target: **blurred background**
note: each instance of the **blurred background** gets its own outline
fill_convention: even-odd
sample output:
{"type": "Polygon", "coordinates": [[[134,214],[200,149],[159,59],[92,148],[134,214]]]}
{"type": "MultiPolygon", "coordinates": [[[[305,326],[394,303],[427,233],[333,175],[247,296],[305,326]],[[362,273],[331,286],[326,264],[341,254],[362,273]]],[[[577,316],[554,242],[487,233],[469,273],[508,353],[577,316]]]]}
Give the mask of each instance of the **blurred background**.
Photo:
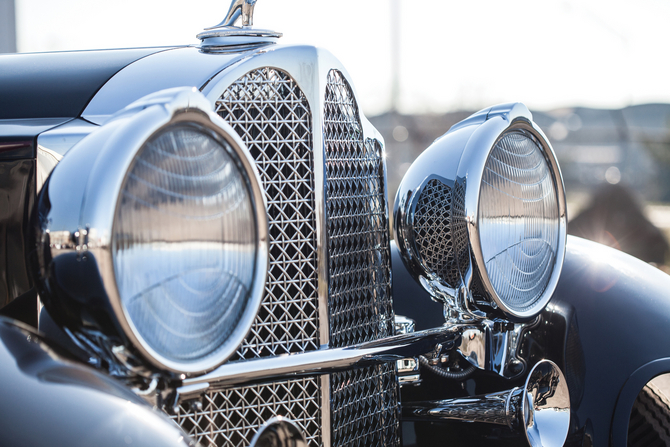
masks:
{"type": "MultiPolygon", "coordinates": [[[[284,32],[282,43],[308,43],[328,48],[344,63],[355,83],[361,107],[386,138],[391,201],[403,175],[415,157],[454,124],[475,111],[497,103],[522,101],[532,110],[536,122],[550,138],[561,164],[568,195],[569,232],[616,247],[669,271],[670,205],[670,60],[668,56],[670,3],[664,0],[544,0],[479,0],[467,2],[436,0],[413,1],[408,0],[262,0],[256,5],[255,26],[284,32]]],[[[197,44],[196,34],[204,27],[217,24],[228,10],[229,0],[117,0],[109,3],[98,0],[0,0],[0,52],[30,52],[186,44],[197,44]]]]}

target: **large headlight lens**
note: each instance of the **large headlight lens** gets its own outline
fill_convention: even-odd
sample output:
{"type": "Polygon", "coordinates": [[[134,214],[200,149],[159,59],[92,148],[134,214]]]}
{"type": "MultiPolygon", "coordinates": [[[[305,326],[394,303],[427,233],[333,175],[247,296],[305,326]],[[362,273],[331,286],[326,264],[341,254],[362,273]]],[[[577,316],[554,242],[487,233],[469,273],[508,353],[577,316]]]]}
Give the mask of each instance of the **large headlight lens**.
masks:
{"type": "Polygon", "coordinates": [[[120,301],[129,322],[142,342],[157,355],[173,362],[189,362],[206,358],[215,354],[236,327],[247,306],[254,277],[257,245],[257,232],[250,187],[231,150],[196,126],[177,124],[149,140],[139,152],[120,194],[113,227],[112,250],[120,301]]]}
{"type": "Polygon", "coordinates": [[[540,299],[554,270],[559,238],[559,209],[555,184],[547,162],[535,137],[525,130],[514,130],[502,136],[492,150],[487,159],[481,185],[478,222],[481,247],[486,271],[490,281],[499,298],[512,310],[522,312],[531,307],[540,299]]]}

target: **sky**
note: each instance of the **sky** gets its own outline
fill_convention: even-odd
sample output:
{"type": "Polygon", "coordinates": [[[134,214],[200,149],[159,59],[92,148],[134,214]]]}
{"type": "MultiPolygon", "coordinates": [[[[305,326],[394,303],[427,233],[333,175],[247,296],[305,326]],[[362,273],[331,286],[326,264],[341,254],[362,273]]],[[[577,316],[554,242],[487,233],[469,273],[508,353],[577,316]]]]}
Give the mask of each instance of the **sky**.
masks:
{"type": "MultiPolygon", "coordinates": [[[[614,108],[653,102],[670,102],[670,3],[666,0],[482,0],[460,1],[429,0],[258,0],[254,26],[283,32],[282,44],[310,44],[326,48],[339,58],[352,76],[363,109],[369,116],[389,110],[391,102],[393,35],[399,40],[399,85],[398,110],[403,113],[440,113],[456,110],[475,110],[497,103],[521,101],[532,109],[543,110],[575,106],[614,108]],[[399,4],[399,28],[392,27],[391,3],[399,4]]],[[[199,43],[195,36],[202,28],[220,23],[231,2],[223,0],[115,0],[15,0],[17,13],[17,42],[19,52],[110,48],[199,43]]]]}

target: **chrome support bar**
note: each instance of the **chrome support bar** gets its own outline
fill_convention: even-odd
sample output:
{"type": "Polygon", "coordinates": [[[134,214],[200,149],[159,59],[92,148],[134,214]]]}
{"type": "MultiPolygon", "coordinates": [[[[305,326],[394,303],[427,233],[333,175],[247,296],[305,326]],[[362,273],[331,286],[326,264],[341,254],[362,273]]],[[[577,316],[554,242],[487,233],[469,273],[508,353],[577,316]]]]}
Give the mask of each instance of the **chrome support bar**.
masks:
{"type": "Polygon", "coordinates": [[[208,383],[211,389],[288,377],[303,375],[325,374],[354,367],[399,360],[432,351],[437,344],[441,344],[447,349],[452,349],[462,328],[452,326],[399,335],[344,348],[328,349],[261,359],[229,363],[223,365],[208,374],[183,380],[183,388],[193,389],[194,385],[208,383]]]}
{"type": "Polygon", "coordinates": [[[569,393],[565,377],[557,365],[548,360],[542,360],[533,367],[523,388],[517,388],[497,393],[464,398],[412,403],[403,406],[402,412],[405,419],[430,421],[441,420],[453,420],[488,423],[508,426],[514,431],[524,433],[530,447],[561,447],[567,436],[570,419],[570,408],[569,393]]]}

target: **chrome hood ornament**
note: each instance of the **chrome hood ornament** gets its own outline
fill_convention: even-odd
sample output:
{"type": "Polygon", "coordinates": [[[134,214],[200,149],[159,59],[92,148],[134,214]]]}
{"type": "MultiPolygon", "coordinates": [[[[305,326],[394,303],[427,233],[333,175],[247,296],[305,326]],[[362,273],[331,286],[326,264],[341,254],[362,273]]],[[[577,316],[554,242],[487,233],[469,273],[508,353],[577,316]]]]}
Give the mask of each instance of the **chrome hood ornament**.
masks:
{"type": "Polygon", "coordinates": [[[253,26],[253,18],[254,8],[257,0],[233,0],[226,17],[217,27],[222,26],[233,26],[241,14],[242,18],[242,27],[253,26]]]}
{"type": "Polygon", "coordinates": [[[229,10],[224,20],[216,26],[206,28],[196,36],[202,40],[202,45],[207,47],[216,46],[236,46],[241,45],[274,43],[276,39],[282,37],[282,33],[277,32],[265,29],[257,29],[252,27],[254,10],[257,0],[232,0],[229,10]],[[234,26],[239,21],[241,21],[241,26],[234,26]]]}

